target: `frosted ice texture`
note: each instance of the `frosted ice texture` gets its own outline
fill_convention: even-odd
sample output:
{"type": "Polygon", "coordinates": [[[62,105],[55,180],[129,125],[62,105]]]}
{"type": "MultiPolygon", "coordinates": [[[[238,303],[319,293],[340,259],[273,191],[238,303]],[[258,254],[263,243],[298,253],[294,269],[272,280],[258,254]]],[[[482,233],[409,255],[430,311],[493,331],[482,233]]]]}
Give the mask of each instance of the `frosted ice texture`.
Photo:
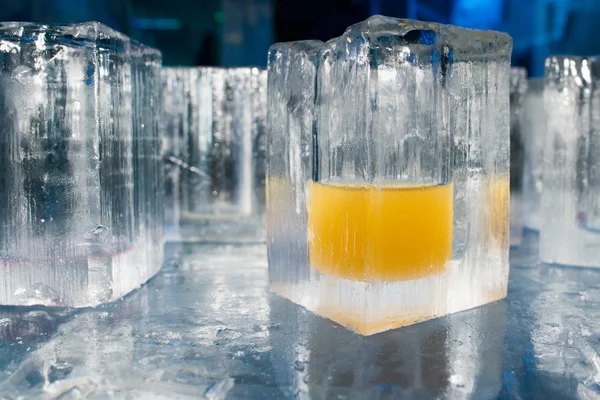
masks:
{"type": "Polygon", "coordinates": [[[178,205],[174,214],[179,220],[178,239],[190,241],[264,242],[265,174],[266,76],[266,71],[255,68],[190,68],[186,69],[167,69],[163,72],[166,84],[173,84],[172,92],[165,92],[169,127],[165,134],[171,143],[168,186],[180,185],[177,190],[178,205]]]}
{"type": "Polygon", "coordinates": [[[544,83],[542,78],[529,79],[527,91],[523,103],[522,133],[524,156],[522,183],[523,226],[528,229],[539,231],[542,223],[541,204],[541,198],[543,185],[542,181],[543,163],[543,151],[546,126],[546,118],[543,95],[544,91],[544,83]]]}
{"type": "Polygon", "coordinates": [[[269,53],[268,200],[267,213],[270,285],[272,290],[316,313],[334,320],[362,334],[370,334],[470,308],[505,297],[508,277],[509,217],[509,68],[512,39],[506,34],[376,16],[350,27],[340,38],[333,39],[320,47],[318,43],[285,43],[272,46],[269,53]],[[454,182],[453,256],[444,273],[416,280],[360,282],[321,274],[310,267],[306,240],[306,184],[308,179],[337,178],[370,184],[389,181],[454,182]]]}
{"type": "Polygon", "coordinates": [[[511,212],[510,223],[510,245],[521,245],[523,224],[522,200],[523,184],[522,179],[524,164],[523,125],[523,105],[525,94],[527,90],[527,71],[525,68],[513,67],[510,71],[510,159],[510,187],[511,191],[510,196],[510,208],[511,212]]]}
{"type": "Polygon", "coordinates": [[[158,271],[162,262],[162,191],[155,191],[159,181],[157,152],[159,147],[157,74],[161,60],[160,53],[131,42],[127,37],[98,23],[88,23],[65,26],[48,26],[25,23],[0,24],[0,105],[3,117],[0,122],[0,163],[3,171],[0,183],[0,304],[70,306],[89,306],[116,299],[138,287],[158,271]]]}
{"type": "Polygon", "coordinates": [[[142,267],[137,272],[134,268],[126,273],[133,273],[129,278],[123,277],[124,281],[146,282],[161,268],[164,256],[164,216],[165,212],[163,191],[164,173],[162,156],[163,124],[160,117],[163,109],[161,91],[162,81],[160,73],[162,61],[162,54],[156,49],[145,46],[135,41],[131,41],[132,89],[133,165],[134,215],[136,223],[136,230],[139,240],[138,251],[142,267]]]}
{"type": "Polygon", "coordinates": [[[593,57],[551,57],[546,60],[544,83],[544,102],[546,110],[547,130],[543,154],[542,225],[540,239],[540,258],[542,262],[581,266],[600,266],[600,93],[598,89],[598,80],[600,76],[600,60],[593,57]]]}

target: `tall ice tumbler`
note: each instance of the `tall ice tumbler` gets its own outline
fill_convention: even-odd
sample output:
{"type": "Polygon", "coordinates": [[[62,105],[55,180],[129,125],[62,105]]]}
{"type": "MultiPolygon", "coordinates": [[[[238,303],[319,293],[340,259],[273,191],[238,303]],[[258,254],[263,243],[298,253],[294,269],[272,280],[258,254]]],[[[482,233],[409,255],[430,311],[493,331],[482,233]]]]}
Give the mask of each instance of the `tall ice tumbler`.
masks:
{"type": "Polygon", "coordinates": [[[0,167],[0,304],[68,306],[88,306],[116,299],[138,287],[157,272],[162,262],[162,191],[156,189],[160,181],[158,153],[160,146],[158,110],[158,72],[161,61],[160,53],[132,41],[123,35],[97,23],[51,26],[23,23],[5,23],[0,26],[0,167]]]}
{"type": "MultiPolygon", "coordinates": [[[[508,274],[509,214],[509,69],[512,40],[507,34],[376,16],[348,28],[342,37],[326,42],[311,61],[312,52],[297,43],[273,45],[269,55],[268,237],[271,290],[361,334],[371,334],[484,304],[505,297],[508,274]],[[316,67],[314,81],[298,73],[297,59],[306,59],[316,67]],[[285,200],[290,188],[304,192],[305,203],[285,200]],[[310,121],[310,112],[314,112],[314,130],[298,129],[297,122],[310,121]],[[299,216],[287,219],[289,226],[276,220],[282,215],[295,213],[299,216]],[[307,236],[297,227],[305,222],[307,236]],[[279,159],[300,154],[286,163],[279,159]],[[308,95],[315,84],[314,100],[308,95]],[[306,151],[312,162],[304,162],[306,151]],[[296,113],[306,112],[306,119],[296,113]]],[[[312,64],[304,61],[307,74],[312,64]]]]}
{"type": "Polygon", "coordinates": [[[600,59],[593,57],[570,57],[551,57],[546,60],[544,83],[544,102],[546,110],[547,126],[543,156],[543,182],[540,243],[540,258],[543,262],[577,266],[600,267],[600,59]]]}

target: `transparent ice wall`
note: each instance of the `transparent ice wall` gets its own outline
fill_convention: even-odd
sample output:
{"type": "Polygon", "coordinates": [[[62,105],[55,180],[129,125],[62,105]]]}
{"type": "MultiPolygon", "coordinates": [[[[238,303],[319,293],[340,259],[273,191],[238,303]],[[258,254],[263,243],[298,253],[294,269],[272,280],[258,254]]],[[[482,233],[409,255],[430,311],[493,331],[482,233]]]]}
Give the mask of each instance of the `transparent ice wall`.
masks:
{"type": "Polygon", "coordinates": [[[544,103],[546,111],[547,129],[543,154],[543,166],[542,221],[540,237],[540,258],[542,262],[579,266],[600,266],[600,92],[598,88],[600,80],[600,59],[593,57],[557,57],[547,58],[545,66],[544,89],[544,103]]]}
{"type": "Polygon", "coordinates": [[[161,264],[162,234],[158,231],[163,219],[153,220],[163,193],[144,191],[141,185],[157,185],[160,177],[145,169],[151,159],[137,159],[134,154],[135,141],[156,132],[157,114],[141,114],[140,83],[148,90],[155,85],[146,77],[160,65],[160,54],[153,52],[147,61],[142,61],[142,46],[132,44],[127,37],[98,23],[88,23],[65,26],[48,26],[25,23],[0,24],[0,105],[3,117],[0,122],[0,164],[3,170],[0,187],[0,304],[26,305],[39,304],[58,306],[86,306],[116,299],[139,286],[157,272],[161,264]],[[134,127],[135,121],[153,128],[145,132],[134,127]],[[143,62],[144,68],[132,67],[143,62]]]}
{"type": "Polygon", "coordinates": [[[265,173],[266,77],[266,72],[255,68],[234,68],[230,69],[212,68],[167,69],[163,73],[166,85],[172,85],[172,92],[166,91],[164,103],[168,105],[166,118],[170,127],[165,133],[169,141],[173,141],[170,152],[168,185],[179,185],[178,198],[179,238],[188,241],[194,240],[247,242],[264,241],[265,173]]]}
{"type": "Polygon", "coordinates": [[[523,175],[524,161],[523,116],[524,118],[523,105],[524,99],[527,88],[527,70],[524,68],[513,67],[510,71],[510,146],[510,156],[511,160],[510,167],[510,208],[511,212],[510,223],[510,245],[521,245],[523,231],[523,206],[522,202],[523,190],[523,184],[522,179],[523,175]]]}
{"type": "Polygon", "coordinates": [[[522,192],[523,222],[524,228],[539,231],[542,221],[541,206],[543,162],[543,152],[546,123],[546,115],[544,109],[544,83],[542,78],[529,79],[527,90],[523,104],[523,122],[522,131],[524,158],[522,181],[523,193],[522,192]]]}
{"type": "MultiPolygon", "coordinates": [[[[267,213],[270,285],[273,291],[361,334],[371,334],[484,304],[505,297],[507,288],[509,232],[509,95],[511,38],[506,34],[376,16],[350,27],[341,37],[327,42],[319,51],[317,43],[285,43],[272,46],[269,55],[268,200],[267,213]],[[328,265],[333,274],[322,273],[311,267],[307,208],[312,202],[309,180],[335,180],[337,186],[360,184],[376,186],[384,184],[453,184],[452,256],[441,272],[414,279],[384,280],[377,278],[358,280],[343,278],[347,265],[328,265]],[[309,129],[314,114],[314,130],[309,129]]],[[[365,271],[375,271],[379,265],[364,265],[365,271]]],[[[341,205],[332,201],[331,210],[341,205]]]]}

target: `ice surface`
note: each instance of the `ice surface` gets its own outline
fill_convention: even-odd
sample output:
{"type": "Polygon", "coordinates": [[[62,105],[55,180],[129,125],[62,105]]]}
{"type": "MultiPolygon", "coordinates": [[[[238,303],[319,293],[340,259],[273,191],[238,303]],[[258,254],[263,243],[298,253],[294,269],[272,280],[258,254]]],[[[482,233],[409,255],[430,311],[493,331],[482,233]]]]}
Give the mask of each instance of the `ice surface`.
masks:
{"type": "Polygon", "coordinates": [[[539,231],[542,221],[541,207],[543,160],[543,152],[546,123],[546,115],[544,109],[544,84],[543,79],[529,79],[528,86],[523,105],[523,123],[522,130],[524,157],[524,161],[522,181],[523,189],[522,199],[523,211],[523,227],[533,230],[539,231]]]}
{"type": "MultiPolygon", "coordinates": [[[[319,43],[274,44],[269,53],[268,202],[267,208],[270,281],[272,290],[320,315],[330,318],[362,334],[371,334],[484,304],[505,297],[508,276],[509,162],[509,65],[512,40],[506,34],[376,16],[350,27],[340,38],[333,39],[318,49],[319,43]],[[435,185],[453,184],[453,217],[452,256],[440,273],[410,280],[350,279],[344,277],[347,266],[334,263],[325,267],[334,273],[321,273],[311,266],[307,241],[312,240],[307,224],[310,199],[309,180],[340,185],[424,184],[435,185]]],[[[366,262],[364,271],[376,271],[379,265],[366,262]]],[[[347,248],[356,238],[340,238],[347,248]]]]}
{"type": "Polygon", "coordinates": [[[527,91],[527,70],[524,68],[512,67],[510,73],[510,138],[510,187],[511,191],[510,196],[510,208],[511,212],[510,227],[510,245],[520,245],[522,241],[523,217],[523,207],[522,203],[523,187],[524,150],[523,139],[523,104],[525,95],[527,91]]]}
{"type": "Polygon", "coordinates": [[[547,134],[543,151],[543,168],[542,221],[540,243],[540,258],[543,262],[582,266],[600,267],[600,96],[600,92],[597,88],[597,81],[600,77],[600,60],[593,57],[586,58],[576,57],[551,57],[546,60],[544,98],[547,122],[547,134]]]}
{"type": "Polygon", "coordinates": [[[3,117],[0,121],[0,162],[3,170],[0,188],[0,304],[27,305],[86,306],[116,299],[138,287],[158,271],[162,261],[162,203],[162,191],[154,191],[160,179],[156,156],[158,140],[157,97],[145,98],[158,89],[156,76],[160,63],[160,54],[132,42],[125,36],[97,23],[88,23],[65,26],[48,26],[24,23],[0,24],[0,105],[3,117]]]}
{"type": "Polygon", "coordinates": [[[168,185],[175,188],[174,196],[178,197],[171,221],[179,225],[173,238],[180,240],[229,241],[264,241],[265,171],[266,72],[255,68],[234,68],[230,69],[212,68],[167,69],[163,71],[165,88],[164,92],[168,125],[165,135],[172,143],[167,155],[168,185]]]}
{"type": "Polygon", "coordinates": [[[181,248],[167,247],[168,254],[178,253],[151,282],[122,300],[102,307],[76,311],[45,309],[0,308],[0,398],[47,399],[98,398],[185,399],[192,398],[251,399],[412,398],[425,399],[592,399],[600,396],[600,378],[597,371],[600,330],[600,271],[592,269],[549,267],[520,268],[512,264],[507,300],[369,337],[361,337],[282,298],[268,293],[266,252],[264,246],[240,246],[184,244],[181,248]]]}

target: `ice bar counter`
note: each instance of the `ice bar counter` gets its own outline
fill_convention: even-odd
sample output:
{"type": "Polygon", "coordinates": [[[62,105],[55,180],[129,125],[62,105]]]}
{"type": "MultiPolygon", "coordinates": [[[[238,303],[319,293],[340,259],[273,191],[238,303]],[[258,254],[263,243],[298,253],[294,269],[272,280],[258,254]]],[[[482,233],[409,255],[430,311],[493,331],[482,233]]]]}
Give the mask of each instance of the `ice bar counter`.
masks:
{"type": "Polygon", "coordinates": [[[506,34],[376,16],[348,28],[342,36],[327,42],[297,42],[272,45],[268,61],[267,220],[270,287],[274,292],[365,336],[481,305],[506,297],[509,266],[509,91],[512,39],[506,34]]]}
{"type": "Polygon", "coordinates": [[[94,305],[118,299],[138,287],[158,272],[163,260],[163,206],[160,117],[160,52],[142,45],[99,23],[52,26],[23,23],[2,23],[0,27],[0,182],[0,305],[38,305],[80,307],[94,305]]]}

